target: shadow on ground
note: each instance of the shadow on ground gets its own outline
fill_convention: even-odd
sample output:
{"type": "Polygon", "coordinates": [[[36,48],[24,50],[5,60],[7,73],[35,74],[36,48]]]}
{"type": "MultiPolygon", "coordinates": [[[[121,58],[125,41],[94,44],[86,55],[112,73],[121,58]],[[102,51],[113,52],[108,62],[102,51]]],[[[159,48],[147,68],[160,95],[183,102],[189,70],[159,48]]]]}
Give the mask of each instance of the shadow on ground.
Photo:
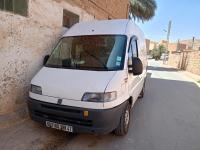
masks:
{"type": "Polygon", "coordinates": [[[158,71],[162,71],[175,72],[180,71],[178,69],[172,68],[158,67],[152,66],[148,66],[147,70],[148,69],[149,70],[158,71]]]}

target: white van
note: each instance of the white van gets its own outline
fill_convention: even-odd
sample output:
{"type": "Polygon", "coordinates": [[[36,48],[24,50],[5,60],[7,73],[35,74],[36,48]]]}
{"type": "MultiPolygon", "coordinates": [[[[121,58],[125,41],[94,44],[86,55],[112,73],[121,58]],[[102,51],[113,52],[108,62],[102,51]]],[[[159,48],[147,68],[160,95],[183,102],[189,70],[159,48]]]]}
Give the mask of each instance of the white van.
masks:
{"type": "Polygon", "coordinates": [[[41,123],[49,127],[75,133],[86,132],[98,134],[105,134],[113,131],[118,135],[123,135],[127,133],[130,121],[130,110],[139,96],[142,97],[144,93],[144,88],[147,71],[146,72],[147,65],[146,48],[144,36],[140,29],[136,26],[132,20],[106,20],[102,21],[98,21],[84,22],[76,24],[70,29],[64,35],[53,50],[50,56],[45,56],[44,61],[44,66],[35,76],[32,80],[28,103],[29,112],[32,119],[41,123]]]}

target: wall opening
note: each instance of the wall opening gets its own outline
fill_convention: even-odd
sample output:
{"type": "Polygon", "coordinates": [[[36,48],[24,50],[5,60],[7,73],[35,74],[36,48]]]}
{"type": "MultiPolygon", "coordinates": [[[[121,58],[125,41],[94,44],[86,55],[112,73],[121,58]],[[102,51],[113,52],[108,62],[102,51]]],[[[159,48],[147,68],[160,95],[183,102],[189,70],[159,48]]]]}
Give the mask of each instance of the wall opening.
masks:
{"type": "Polygon", "coordinates": [[[65,9],[63,11],[63,26],[67,28],[69,28],[74,25],[74,24],[79,22],[79,16],[78,15],[71,12],[65,9]]]}
{"type": "Polygon", "coordinates": [[[24,16],[27,16],[28,14],[28,0],[0,0],[0,10],[8,11],[10,12],[24,16]]]}

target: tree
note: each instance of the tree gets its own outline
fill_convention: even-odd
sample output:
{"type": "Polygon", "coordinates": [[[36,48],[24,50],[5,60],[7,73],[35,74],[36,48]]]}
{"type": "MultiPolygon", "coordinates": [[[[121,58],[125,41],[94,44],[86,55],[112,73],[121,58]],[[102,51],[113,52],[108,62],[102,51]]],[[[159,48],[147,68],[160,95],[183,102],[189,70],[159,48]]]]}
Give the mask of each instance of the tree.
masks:
{"type": "Polygon", "coordinates": [[[152,51],[152,54],[151,54],[153,58],[157,60],[160,59],[161,56],[159,52],[158,48],[154,48],[152,51]]]}
{"type": "Polygon", "coordinates": [[[157,5],[155,1],[156,0],[130,0],[130,12],[133,18],[136,19],[144,21],[147,21],[151,19],[155,14],[155,10],[157,9],[157,5]]]}
{"type": "Polygon", "coordinates": [[[159,45],[158,48],[156,48],[152,50],[152,54],[151,54],[153,58],[157,60],[160,59],[162,54],[165,53],[166,53],[166,49],[165,46],[161,45],[159,45]]]}

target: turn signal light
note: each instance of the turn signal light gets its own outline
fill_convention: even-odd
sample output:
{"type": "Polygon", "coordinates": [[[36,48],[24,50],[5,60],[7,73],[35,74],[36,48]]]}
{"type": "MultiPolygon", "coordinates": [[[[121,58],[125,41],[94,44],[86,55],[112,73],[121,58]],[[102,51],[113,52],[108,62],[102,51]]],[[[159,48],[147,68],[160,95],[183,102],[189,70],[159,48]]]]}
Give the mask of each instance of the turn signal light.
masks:
{"type": "Polygon", "coordinates": [[[83,111],[83,115],[84,117],[88,117],[89,116],[89,112],[87,111],[83,111]]]}

